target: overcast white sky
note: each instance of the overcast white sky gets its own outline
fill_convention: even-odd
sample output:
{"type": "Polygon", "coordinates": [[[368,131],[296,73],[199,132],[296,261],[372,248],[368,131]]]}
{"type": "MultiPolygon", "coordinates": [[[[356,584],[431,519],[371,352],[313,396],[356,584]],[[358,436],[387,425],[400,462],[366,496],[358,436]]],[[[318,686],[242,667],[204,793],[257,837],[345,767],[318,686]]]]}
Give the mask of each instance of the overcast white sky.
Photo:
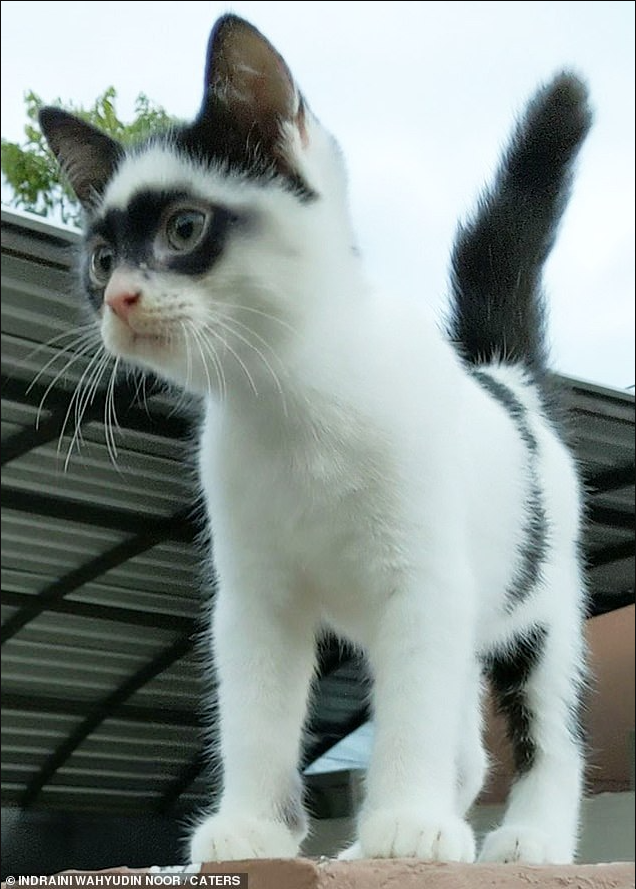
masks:
{"type": "Polygon", "coordinates": [[[49,102],[58,98],[88,104],[111,83],[118,89],[120,117],[131,119],[134,97],[142,91],[179,118],[194,115],[200,102],[206,41],[216,16],[230,10],[247,17],[268,36],[286,58],[312,108],[341,142],[349,168],[353,213],[371,276],[378,282],[415,290],[435,307],[442,306],[447,288],[448,255],[457,218],[471,207],[485,178],[491,173],[514,116],[538,84],[563,67],[572,67],[589,79],[597,123],[582,152],[575,191],[547,272],[554,365],[561,372],[622,388],[634,383],[634,2],[612,2],[186,2],[2,2],[2,137],[22,139],[24,93],[31,88],[49,102]]]}

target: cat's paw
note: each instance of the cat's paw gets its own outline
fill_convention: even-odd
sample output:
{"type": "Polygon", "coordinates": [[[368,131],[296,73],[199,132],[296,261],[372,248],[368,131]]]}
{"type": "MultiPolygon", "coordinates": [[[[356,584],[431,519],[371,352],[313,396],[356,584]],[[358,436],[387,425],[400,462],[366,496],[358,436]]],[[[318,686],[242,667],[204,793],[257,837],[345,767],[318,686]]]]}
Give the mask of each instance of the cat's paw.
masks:
{"type": "Polygon", "coordinates": [[[357,840],[339,853],[337,857],[340,860],[358,860],[365,857],[363,853],[359,842],[357,840]]]}
{"type": "Polygon", "coordinates": [[[520,825],[499,827],[486,836],[478,861],[483,862],[518,862],[535,865],[542,864],[571,864],[573,856],[564,852],[550,834],[532,827],[520,825]]]}
{"type": "Polygon", "coordinates": [[[258,858],[283,858],[296,857],[298,850],[298,842],[286,826],[278,822],[247,817],[218,814],[208,818],[196,828],[190,840],[190,860],[196,863],[215,861],[258,858]]]}
{"type": "Polygon", "coordinates": [[[475,845],[473,833],[469,825],[461,819],[454,817],[437,820],[431,819],[430,813],[423,814],[414,809],[398,812],[375,812],[366,816],[361,821],[358,840],[339,855],[340,859],[373,858],[391,858],[414,857],[432,861],[473,862],[475,857],[475,845]]]}

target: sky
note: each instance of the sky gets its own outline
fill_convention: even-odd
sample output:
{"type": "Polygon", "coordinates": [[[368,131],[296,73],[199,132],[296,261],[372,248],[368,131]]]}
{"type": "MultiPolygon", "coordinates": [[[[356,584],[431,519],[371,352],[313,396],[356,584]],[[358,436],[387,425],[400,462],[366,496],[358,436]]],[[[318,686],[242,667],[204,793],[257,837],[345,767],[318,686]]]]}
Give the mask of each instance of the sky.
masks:
{"type": "Polygon", "coordinates": [[[179,119],[194,116],[200,103],[207,37],[214,20],[228,10],[248,18],[271,40],[285,58],[311,108],[342,145],[347,164],[353,217],[371,281],[394,292],[416,292],[441,315],[448,291],[448,258],[457,221],[470,211],[484,183],[492,173],[516,116],[537,87],[562,68],[574,69],[589,82],[596,123],[581,153],[573,195],[544,278],[549,301],[553,367],[562,373],[622,389],[634,384],[634,2],[347,2],[129,2],[2,2],[2,137],[20,142],[25,121],[23,95],[31,88],[45,100],[90,104],[109,84],[117,87],[119,116],[130,121],[136,96],[142,91],[179,119]]]}

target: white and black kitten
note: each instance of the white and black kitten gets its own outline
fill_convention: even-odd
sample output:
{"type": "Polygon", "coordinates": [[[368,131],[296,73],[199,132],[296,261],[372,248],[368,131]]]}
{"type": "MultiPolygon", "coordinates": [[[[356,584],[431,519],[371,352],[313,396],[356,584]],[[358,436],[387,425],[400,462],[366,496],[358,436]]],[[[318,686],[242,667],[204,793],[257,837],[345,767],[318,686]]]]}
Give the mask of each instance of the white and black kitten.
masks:
{"type": "Polygon", "coordinates": [[[568,196],[573,162],[591,122],[585,88],[576,77],[562,73],[534,96],[514,133],[492,188],[482,196],[474,218],[460,229],[453,253],[451,318],[446,336],[432,323],[420,293],[378,292],[368,284],[352,232],[342,160],[337,145],[309,110],[281,56],[253,26],[230,14],[217,21],[210,38],[202,106],[194,122],[128,149],[62,110],[43,108],[40,125],[87,214],[82,277],[108,352],[204,396],[207,408],[200,441],[200,473],[214,539],[214,560],[220,581],[210,637],[218,676],[224,788],[219,810],[201,822],[190,840],[193,860],[294,856],[306,829],[297,767],[318,635],[328,626],[365,649],[372,674],[375,739],[357,840],[344,857],[413,856],[442,861],[473,861],[476,844],[465,814],[482,786],[486,769],[480,710],[483,676],[490,680],[509,725],[518,773],[502,825],[486,837],[481,860],[569,863],[575,854],[584,761],[577,717],[584,658],[582,635],[585,599],[579,552],[582,499],[573,458],[559,435],[548,396],[541,272],[568,196]]]}

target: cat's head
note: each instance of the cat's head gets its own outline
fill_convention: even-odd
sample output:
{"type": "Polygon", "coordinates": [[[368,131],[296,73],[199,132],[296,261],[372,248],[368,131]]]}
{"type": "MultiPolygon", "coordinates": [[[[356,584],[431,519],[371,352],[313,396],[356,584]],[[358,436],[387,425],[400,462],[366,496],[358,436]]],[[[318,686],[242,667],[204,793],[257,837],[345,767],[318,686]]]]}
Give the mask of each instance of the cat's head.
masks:
{"type": "Polygon", "coordinates": [[[39,113],[42,130],[86,213],[82,276],[87,296],[98,316],[103,342],[110,353],[152,370],[197,392],[235,385],[257,389],[257,376],[272,382],[273,365],[280,360],[278,351],[312,308],[307,304],[322,288],[329,264],[352,253],[352,239],[348,218],[344,172],[336,144],[310,112],[281,56],[252,25],[230,14],[217,21],[209,39],[202,104],[196,119],[129,149],[69,113],[48,107],[39,113]]]}

